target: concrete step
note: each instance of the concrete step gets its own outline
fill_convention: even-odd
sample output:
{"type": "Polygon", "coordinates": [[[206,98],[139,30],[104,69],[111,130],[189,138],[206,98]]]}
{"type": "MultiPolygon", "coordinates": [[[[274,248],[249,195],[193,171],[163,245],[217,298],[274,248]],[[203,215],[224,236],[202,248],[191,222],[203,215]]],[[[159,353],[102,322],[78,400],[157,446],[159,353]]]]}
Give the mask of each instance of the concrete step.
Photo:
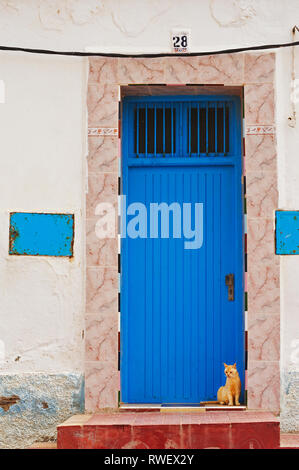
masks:
{"type": "Polygon", "coordinates": [[[281,433],[280,436],[280,448],[283,449],[299,449],[299,433],[281,433]]]}
{"type": "Polygon", "coordinates": [[[28,449],[57,449],[57,442],[55,441],[49,441],[47,442],[36,442],[27,448],[28,449]]]}
{"type": "Polygon", "coordinates": [[[172,413],[123,411],[119,412],[104,412],[92,415],[77,415],[58,426],[57,449],[63,449],[200,449],[208,448],[231,449],[256,449],[260,448],[271,449],[278,449],[280,445],[279,420],[272,413],[263,411],[237,411],[213,411],[193,413],[172,413]]]}

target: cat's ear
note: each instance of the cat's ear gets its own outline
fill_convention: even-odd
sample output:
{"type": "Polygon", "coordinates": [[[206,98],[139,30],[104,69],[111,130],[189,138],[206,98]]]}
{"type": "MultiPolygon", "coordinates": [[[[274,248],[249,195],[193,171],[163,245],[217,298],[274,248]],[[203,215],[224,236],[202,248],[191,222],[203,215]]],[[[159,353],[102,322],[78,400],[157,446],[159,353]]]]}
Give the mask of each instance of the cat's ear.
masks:
{"type": "Polygon", "coordinates": [[[227,367],[227,364],[225,363],[223,363],[225,368],[227,367]]]}
{"type": "Polygon", "coordinates": [[[236,368],[236,363],[234,363],[233,367],[236,368]]]}

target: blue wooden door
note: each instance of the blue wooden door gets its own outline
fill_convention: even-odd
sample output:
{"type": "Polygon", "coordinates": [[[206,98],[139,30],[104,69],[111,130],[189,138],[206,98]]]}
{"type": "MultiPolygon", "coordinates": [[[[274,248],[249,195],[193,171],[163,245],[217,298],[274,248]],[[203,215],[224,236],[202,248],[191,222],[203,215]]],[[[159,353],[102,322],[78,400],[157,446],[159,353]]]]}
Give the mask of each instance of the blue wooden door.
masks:
{"type": "Polygon", "coordinates": [[[244,386],[243,280],[241,165],[240,106],[236,97],[197,97],[147,98],[126,98],[123,104],[123,182],[122,193],[126,196],[122,216],[123,225],[121,277],[121,401],[125,403],[194,404],[204,400],[215,400],[218,388],[224,383],[223,363],[236,363],[244,386]],[[229,291],[225,281],[228,274],[234,274],[234,287],[233,300],[229,299],[229,291]],[[191,235],[198,241],[187,248],[191,235]]]}

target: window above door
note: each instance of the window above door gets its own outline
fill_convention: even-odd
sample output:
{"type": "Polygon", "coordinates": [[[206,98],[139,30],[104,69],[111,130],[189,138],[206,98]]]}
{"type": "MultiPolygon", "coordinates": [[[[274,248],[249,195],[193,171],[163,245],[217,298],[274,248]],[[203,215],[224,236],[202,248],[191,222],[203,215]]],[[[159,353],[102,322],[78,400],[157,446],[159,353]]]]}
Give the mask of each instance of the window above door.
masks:
{"type": "Polygon", "coordinates": [[[192,96],[176,97],[171,96],[169,100],[165,97],[134,97],[126,98],[129,102],[128,110],[130,115],[130,124],[128,144],[128,152],[130,156],[137,158],[202,157],[233,156],[235,150],[232,120],[236,117],[235,108],[236,98],[214,96],[196,97],[192,96]]]}

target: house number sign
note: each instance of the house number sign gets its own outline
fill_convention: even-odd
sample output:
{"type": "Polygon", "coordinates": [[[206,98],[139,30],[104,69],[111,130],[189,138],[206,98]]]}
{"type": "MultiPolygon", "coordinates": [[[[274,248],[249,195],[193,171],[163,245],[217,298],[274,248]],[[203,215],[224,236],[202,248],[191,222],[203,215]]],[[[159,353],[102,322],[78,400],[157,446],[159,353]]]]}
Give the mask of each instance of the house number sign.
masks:
{"type": "Polygon", "coordinates": [[[174,29],[176,30],[172,30],[171,38],[172,40],[172,51],[175,53],[185,53],[189,52],[190,48],[190,30],[180,30],[174,29]]]}

